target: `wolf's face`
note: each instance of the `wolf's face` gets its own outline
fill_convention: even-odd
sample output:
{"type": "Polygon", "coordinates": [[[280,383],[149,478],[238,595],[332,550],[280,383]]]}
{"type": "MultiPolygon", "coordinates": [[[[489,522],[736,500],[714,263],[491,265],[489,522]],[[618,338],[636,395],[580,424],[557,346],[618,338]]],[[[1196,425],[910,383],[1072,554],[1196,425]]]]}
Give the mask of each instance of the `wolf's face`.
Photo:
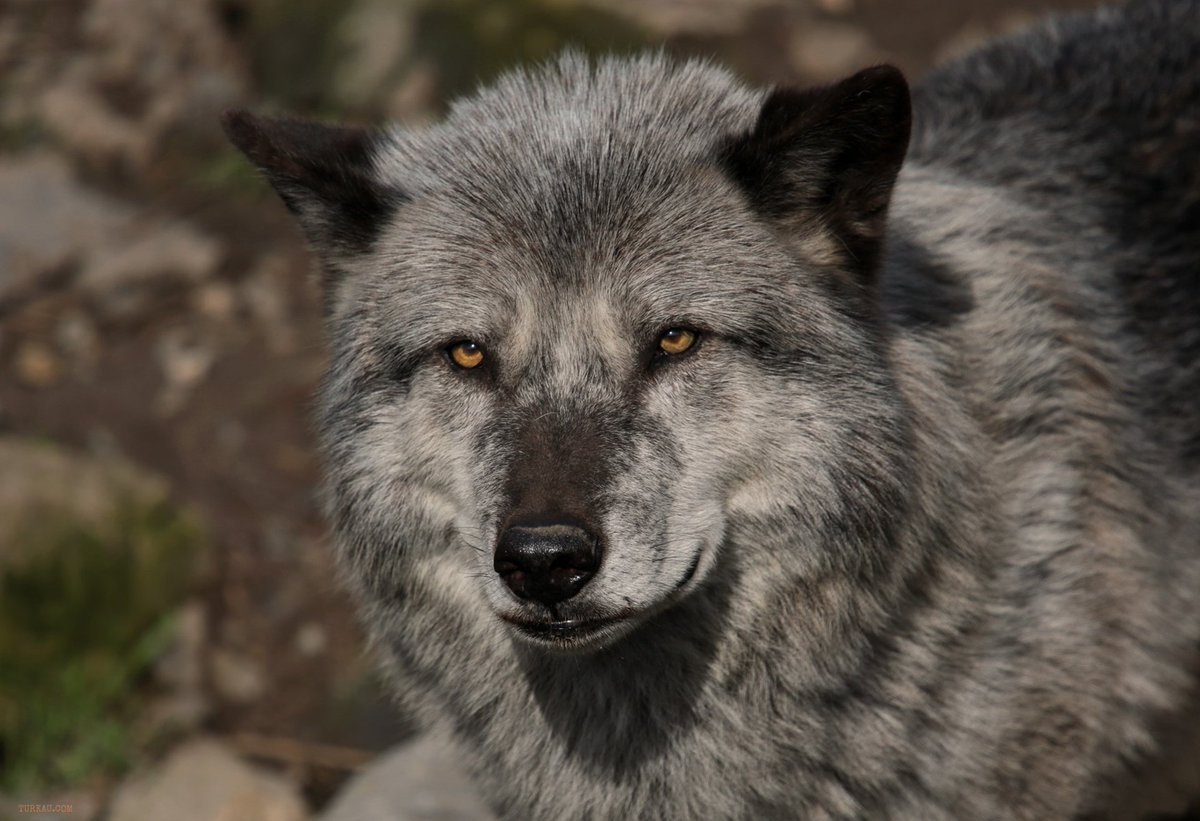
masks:
{"type": "Polygon", "coordinates": [[[235,117],[228,123],[234,140],[264,169],[309,231],[328,271],[333,355],[322,403],[330,507],[352,574],[375,607],[433,607],[466,621],[486,620],[535,647],[580,650],[612,643],[722,571],[722,552],[742,550],[739,562],[748,574],[858,572],[879,560],[854,546],[888,526],[861,511],[896,506],[895,454],[904,433],[872,314],[869,283],[887,198],[907,140],[907,95],[901,78],[888,68],[867,72],[831,89],[761,98],[704,67],[673,68],[660,60],[591,69],[568,59],[544,77],[513,78],[455,110],[448,125],[423,134],[379,135],[235,117]],[[783,531],[802,551],[773,549],[783,531]]]}

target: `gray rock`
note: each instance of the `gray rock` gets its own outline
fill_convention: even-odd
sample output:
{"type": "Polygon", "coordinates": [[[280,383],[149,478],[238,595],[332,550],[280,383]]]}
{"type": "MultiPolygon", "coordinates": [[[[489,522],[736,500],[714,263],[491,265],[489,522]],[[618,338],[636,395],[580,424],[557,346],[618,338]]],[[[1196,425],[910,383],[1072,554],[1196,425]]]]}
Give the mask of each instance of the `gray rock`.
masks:
{"type": "Polygon", "coordinates": [[[35,286],[39,278],[78,259],[86,250],[107,244],[132,222],[133,209],[111,198],[85,188],[76,181],[67,161],[46,151],[0,160],[0,303],[21,291],[35,286]]]}
{"type": "Polygon", "coordinates": [[[140,222],[125,232],[121,242],[111,242],[91,247],[87,263],[79,273],[78,285],[102,315],[123,320],[138,316],[148,307],[150,295],[167,285],[197,286],[214,275],[224,252],[220,243],[181,223],[140,222]]]}
{"type": "Polygon", "coordinates": [[[251,657],[222,648],[218,648],[211,654],[211,669],[213,686],[220,696],[230,702],[241,704],[253,702],[264,696],[267,690],[267,682],[261,665],[251,657]]]}
{"type": "Polygon", "coordinates": [[[195,690],[202,687],[204,674],[202,657],[207,639],[207,619],[203,600],[193,598],[179,608],[174,615],[175,629],[170,645],[161,657],[156,661],[154,669],[155,680],[166,687],[177,690],[195,690]]]}
{"type": "Polygon", "coordinates": [[[62,37],[53,38],[54,26],[38,26],[36,2],[19,11],[12,27],[0,27],[0,43],[7,33],[15,51],[14,70],[5,78],[8,92],[0,102],[0,120],[34,123],[75,155],[91,162],[115,162],[132,169],[142,168],[156,156],[166,134],[178,127],[215,134],[218,112],[241,98],[245,86],[244,65],[222,28],[211,1],[181,3],[176,0],[86,0],[76,5],[69,55],[62,52],[62,37]]]}
{"type": "Polygon", "coordinates": [[[303,656],[308,657],[317,656],[324,652],[328,644],[328,633],[323,626],[315,622],[308,622],[301,626],[295,634],[294,645],[297,651],[303,656]]]}
{"type": "Polygon", "coordinates": [[[100,335],[95,323],[85,312],[79,309],[73,309],[56,322],[54,338],[59,350],[72,360],[89,365],[95,363],[100,347],[100,335]]]}
{"type": "Polygon", "coordinates": [[[288,258],[278,254],[268,254],[258,263],[240,286],[240,299],[265,334],[268,346],[272,353],[285,354],[293,352],[297,346],[295,323],[290,314],[288,306],[289,285],[297,280],[298,272],[290,268],[288,258]]]}
{"type": "Polygon", "coordinates": [[[435,735],[425,735],[403,745],[381,757],[351,780],[320,817],[320,821],[494,821],[495,817],[481,800],[460,762],[460,758],[444,739],[435,735]]]}
{"type": "Polygon", "coordinates": [[[122,503],[128,501],[140,504],[152,504],[167,500],[169,491],[166,481],[111,455],[100,456],[78,452],[45,442],[12,437],[0,437],[0,532],[0,560],[21,546],[8,543],[28,525],[41,520],[69,520],[100,527],[109,523],[122,503]]]}
{"type": "Polygon", "coordinates": [[[159,767],[132,777],[117,789],[109,814],[110,821],[147,821],[162,819],[177,821],[302,821],[308,818],[307,810],[296,789],[290,782],[244,762],[224,746],[212,740],[198,739],[177,748],[159,767]]]}
{"type": "Polygon", "coordinates": [[[71,283],[103,317],[123,319],[142,313],[153,301],[150,296],[169,286],[195,286],[212,278],[224,252],[223,245],[183,223],[158,221],[127,204],[79,184],[65,159],[45,151],[0,160],[0,305],[52,286],[61,287],[60,278],[68,276],[71,283]]]}
{"type": "Polygon", "coordinates": [[[155,343],[155,353],[164,377],[163,384],[155,403],[156,411],[165,416],[173,415],[184,407],[193,390],[202,382],[216,359],[217,352],[213,343],[182,328],[173,328],[164,332],[155,343]]]}
{"type": "Polygon", "coordinates": [[[172,732],[195,731],[210,714],[212,706],[204,688],[204,654],[208,639],[207,618],[203,602],[196,598],[184,604],[174,615],[175,629],[170,645],[153,666],[155,680],[166,692],[149,703],[140,719],[146,737],[157,738],[172,732]]]}

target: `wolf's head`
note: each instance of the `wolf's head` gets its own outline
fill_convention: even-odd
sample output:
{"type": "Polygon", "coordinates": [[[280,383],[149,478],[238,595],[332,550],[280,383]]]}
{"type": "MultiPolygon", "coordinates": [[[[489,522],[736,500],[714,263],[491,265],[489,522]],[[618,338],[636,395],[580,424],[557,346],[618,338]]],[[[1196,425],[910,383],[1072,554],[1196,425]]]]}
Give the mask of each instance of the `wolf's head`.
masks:
{"type": "MultiPolygon", "coordinates": [[[[299,220],[324,264],[332,354],[321,416],[330,511],[350,574],[381,618],[412,608],[505,643],[509,636],[536,648],[584,650],[611,644],[718,577],[868,575],[886,564],[892,515],[904,502],[905,414],[892,385],[876,306],[874,278],[890,192],[907,146],[910,117],[907,84],[891,67],[872,68],[825,89],[763,93],[747,90],[716,68],[655,57],[598,64],[570,56],[536,73],[514,74],[454,108],[445,123],[426,130],[376,132],[231,114],[226,123],[231,138],[262,169],[299,220]]],[[[753,609],[752,587],[728,578],[736,608],[753,609]]]]}

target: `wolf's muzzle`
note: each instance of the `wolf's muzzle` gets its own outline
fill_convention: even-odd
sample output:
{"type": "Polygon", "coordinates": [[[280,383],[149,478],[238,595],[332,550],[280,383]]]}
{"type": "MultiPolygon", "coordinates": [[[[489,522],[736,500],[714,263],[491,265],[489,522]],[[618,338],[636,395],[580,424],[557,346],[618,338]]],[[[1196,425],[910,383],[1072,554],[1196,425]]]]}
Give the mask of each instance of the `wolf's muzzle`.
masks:
{"type": "Polygon", "coordinates": [[[494,559],[494,569],[513,593],[520,598],[551,606],[575,596],[593,576],[599,564],[601,550],[598,539],[575,520],[559,518],[554,520],[543,519],[509,526],[501,535],[494,559]]]}

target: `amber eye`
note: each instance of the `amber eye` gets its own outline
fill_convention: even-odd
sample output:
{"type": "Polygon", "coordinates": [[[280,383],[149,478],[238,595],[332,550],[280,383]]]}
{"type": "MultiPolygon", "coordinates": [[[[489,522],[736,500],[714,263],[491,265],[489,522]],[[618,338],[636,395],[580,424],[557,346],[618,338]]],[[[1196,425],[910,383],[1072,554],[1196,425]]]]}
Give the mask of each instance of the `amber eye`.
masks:
{"type": "Polygon", "coordinates": [[[448,350],[451,360],[459,367],[465,369],[474,369],[484,362],[484,347],[478,343],[464,340],[453,345],[448,350]]]}
{"type": "Polygon", "coordinates": [[[689,350],[695,343],[698,335],[693,331],[682,328],[671,328],[664,332],[658,342],[660,350],[669,355],[677,355],[689,350]]]}

